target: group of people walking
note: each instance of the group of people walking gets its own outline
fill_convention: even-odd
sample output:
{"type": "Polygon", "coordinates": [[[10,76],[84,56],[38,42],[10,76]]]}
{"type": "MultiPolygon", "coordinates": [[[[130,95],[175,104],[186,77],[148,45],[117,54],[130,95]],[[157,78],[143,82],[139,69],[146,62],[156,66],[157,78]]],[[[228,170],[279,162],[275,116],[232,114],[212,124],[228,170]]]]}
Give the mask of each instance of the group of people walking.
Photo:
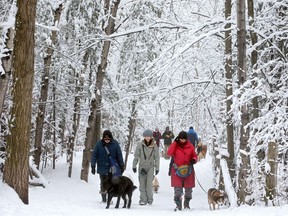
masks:
{"type": "MultiPolygon", "coordinates": [[[[195,187],[195,178],[193,166],[197,161],[197,155],[195,151],[195,145],[197,144],[198,138],[197,134],[191,126],[188,132],[181,131],[175,139],[173,133],[167,126],[163,134],[160,133],[157,127],[154,132],[148,129],[143,132],[143,139],[137,145],[134,152],[134,157],[132,165],[132,170],[135,174],[138,170],[138,174],[140,197],[139,204],[142,205],[153,204],[153,187],[152,183],[154,176],[158,174],[160,170],[160,155],[159,151],[160,143],[160,139],[163,139],[164,149],[164,156],[166,159],[170,158],[170,165],[168,174],[171,178],[171,186],[174,187],[174,200],[176,204],[176,208],[180,210],[182,209],[182,194],[184,194],[184,201],[183,199],[184,208],[190,208],[189,203],[192,198],[192,188],[195,187]]],[[[100,178],[100,187],[102,187],[103,176],[109,174],[109,156],[113,157],[117,162],[121,168],[121,172],[124,173],[124,163],[120,145],[113,137],[111,131],[105,130],[103,133],[102,139],[96,143],[92,154],[91,163],[91,173],[96,174],[96,164],[97,166],[97,172],[100,178]],[[107,148],[110,153],[108,157],[107,153],[107,148]]],[[[106,194],[102,194],[102,202],[107,202],[106,194]]]]}

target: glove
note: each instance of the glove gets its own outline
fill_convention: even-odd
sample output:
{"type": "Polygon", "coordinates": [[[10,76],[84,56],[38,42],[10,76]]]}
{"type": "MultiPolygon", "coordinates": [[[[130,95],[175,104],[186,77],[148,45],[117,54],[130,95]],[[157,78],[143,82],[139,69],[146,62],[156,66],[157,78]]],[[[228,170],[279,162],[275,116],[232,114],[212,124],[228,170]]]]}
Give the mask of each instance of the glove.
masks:
{"type": "Polygon", "coordinates": [[[132,169],[135,174],[137,170],[138,169],[134,168],[132,169]]]}
{"type": "Polygon", "coordinates": [[[96,171],[95,170],[95,166],[92,166],[91,168],[91,172],[94,176],[96,171]]]}
{"type": "Polygon", "coordinates": [[[193,158],[190,162],[191,165],[194,165],[196,162],[193,158]]]}
{"type": "Polygon", "coordinates": [[[121,173],[122,175],[125,169],[124,165],[122,165],[121,168],[121,173]]]}
{"type": "Polygon", "coordinates": [[[159,172],[159,170],[156,170],[155,173],[156,176],[159,172]]]}
{"type": "Polygon", "coordinates": [[[169,169],[168,174],[168,176],[171,176],[171,169],[169,169]]]}

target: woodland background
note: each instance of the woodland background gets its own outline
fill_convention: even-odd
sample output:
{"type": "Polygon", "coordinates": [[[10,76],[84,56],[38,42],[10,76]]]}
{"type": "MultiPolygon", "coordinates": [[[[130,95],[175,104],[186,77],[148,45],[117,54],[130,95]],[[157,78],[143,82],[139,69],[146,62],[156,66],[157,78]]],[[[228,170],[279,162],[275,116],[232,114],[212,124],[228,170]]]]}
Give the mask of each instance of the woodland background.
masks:
{"type": "Polygon", "coordinates": [[[0,118],[0,151],[3,181],[13,188],[24,203],[29,204],[28,193],[32,178],[41,178],[41,173],[48,165],[57,170],[57,158],[66,156],[68,165],[67,178],[72,176],[73,152],[79,149],[83,150],[82,168],[79,177],[88,182],[89,164],[91,150],[104,129],[110,129],[117,140],[121,143],[127,166],[129,153],[140,139],[144,129],[158,127],[162,133],[166,125],[176,133],[193,126],[214,154],[215,186],[224,189],[230,180],[239,204],[257,205],[261,203],[277,205],[287,202],[288,185],[287,180],[287,107],[288,103],[287,42],[287,0],[224,0],[194,0],[82,0],[10,0],[0,2],[0,74],[0,118]],[[229,181],[221,175],[229,171],[229,181]],[[220,163],[220,159],[225,159],[227,166],[220,163]],[[263,193],[255,193],[255,187],[263,193]]]}

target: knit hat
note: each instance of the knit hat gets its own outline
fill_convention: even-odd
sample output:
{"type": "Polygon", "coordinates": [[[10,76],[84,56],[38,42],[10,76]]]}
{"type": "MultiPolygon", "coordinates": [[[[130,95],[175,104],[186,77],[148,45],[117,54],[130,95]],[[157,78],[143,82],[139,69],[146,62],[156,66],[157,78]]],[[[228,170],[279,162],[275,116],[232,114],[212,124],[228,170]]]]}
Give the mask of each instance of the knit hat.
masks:
{"type": "Polygon", "coordinates": [[[143,132],[143,137],[153,137],[153,132],[150,130],[148,129],[143,132]]]}

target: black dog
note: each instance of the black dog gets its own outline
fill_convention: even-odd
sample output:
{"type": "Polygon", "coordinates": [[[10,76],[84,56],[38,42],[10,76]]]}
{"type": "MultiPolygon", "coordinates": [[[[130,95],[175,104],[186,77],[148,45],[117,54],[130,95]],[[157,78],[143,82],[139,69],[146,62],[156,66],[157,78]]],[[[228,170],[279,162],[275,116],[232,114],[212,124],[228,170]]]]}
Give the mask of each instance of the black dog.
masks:
{"type": "Polygon", "coordinates": [[[123,208],[130,208],[131,206],[132,198],[132,194],[133,192],[137,187],[133,185],[133,183],[130,178],[129,178],[125,176],[116,176],[112,177],[112,174],[108,174],[110,175],[105,176],[102,182],[103,188],[102,194],[103,193],[107,193],[108,197],[106,209],[108,209],[110,205],[110,203],[113,197],[117,197],[117,202],[115,208],[119,208],[120,198],[121,196],[124,201],[124,205],[123,208]],[[127,206],[127,201],[126,194],[128,197],[128,204],[127,206]]]}

